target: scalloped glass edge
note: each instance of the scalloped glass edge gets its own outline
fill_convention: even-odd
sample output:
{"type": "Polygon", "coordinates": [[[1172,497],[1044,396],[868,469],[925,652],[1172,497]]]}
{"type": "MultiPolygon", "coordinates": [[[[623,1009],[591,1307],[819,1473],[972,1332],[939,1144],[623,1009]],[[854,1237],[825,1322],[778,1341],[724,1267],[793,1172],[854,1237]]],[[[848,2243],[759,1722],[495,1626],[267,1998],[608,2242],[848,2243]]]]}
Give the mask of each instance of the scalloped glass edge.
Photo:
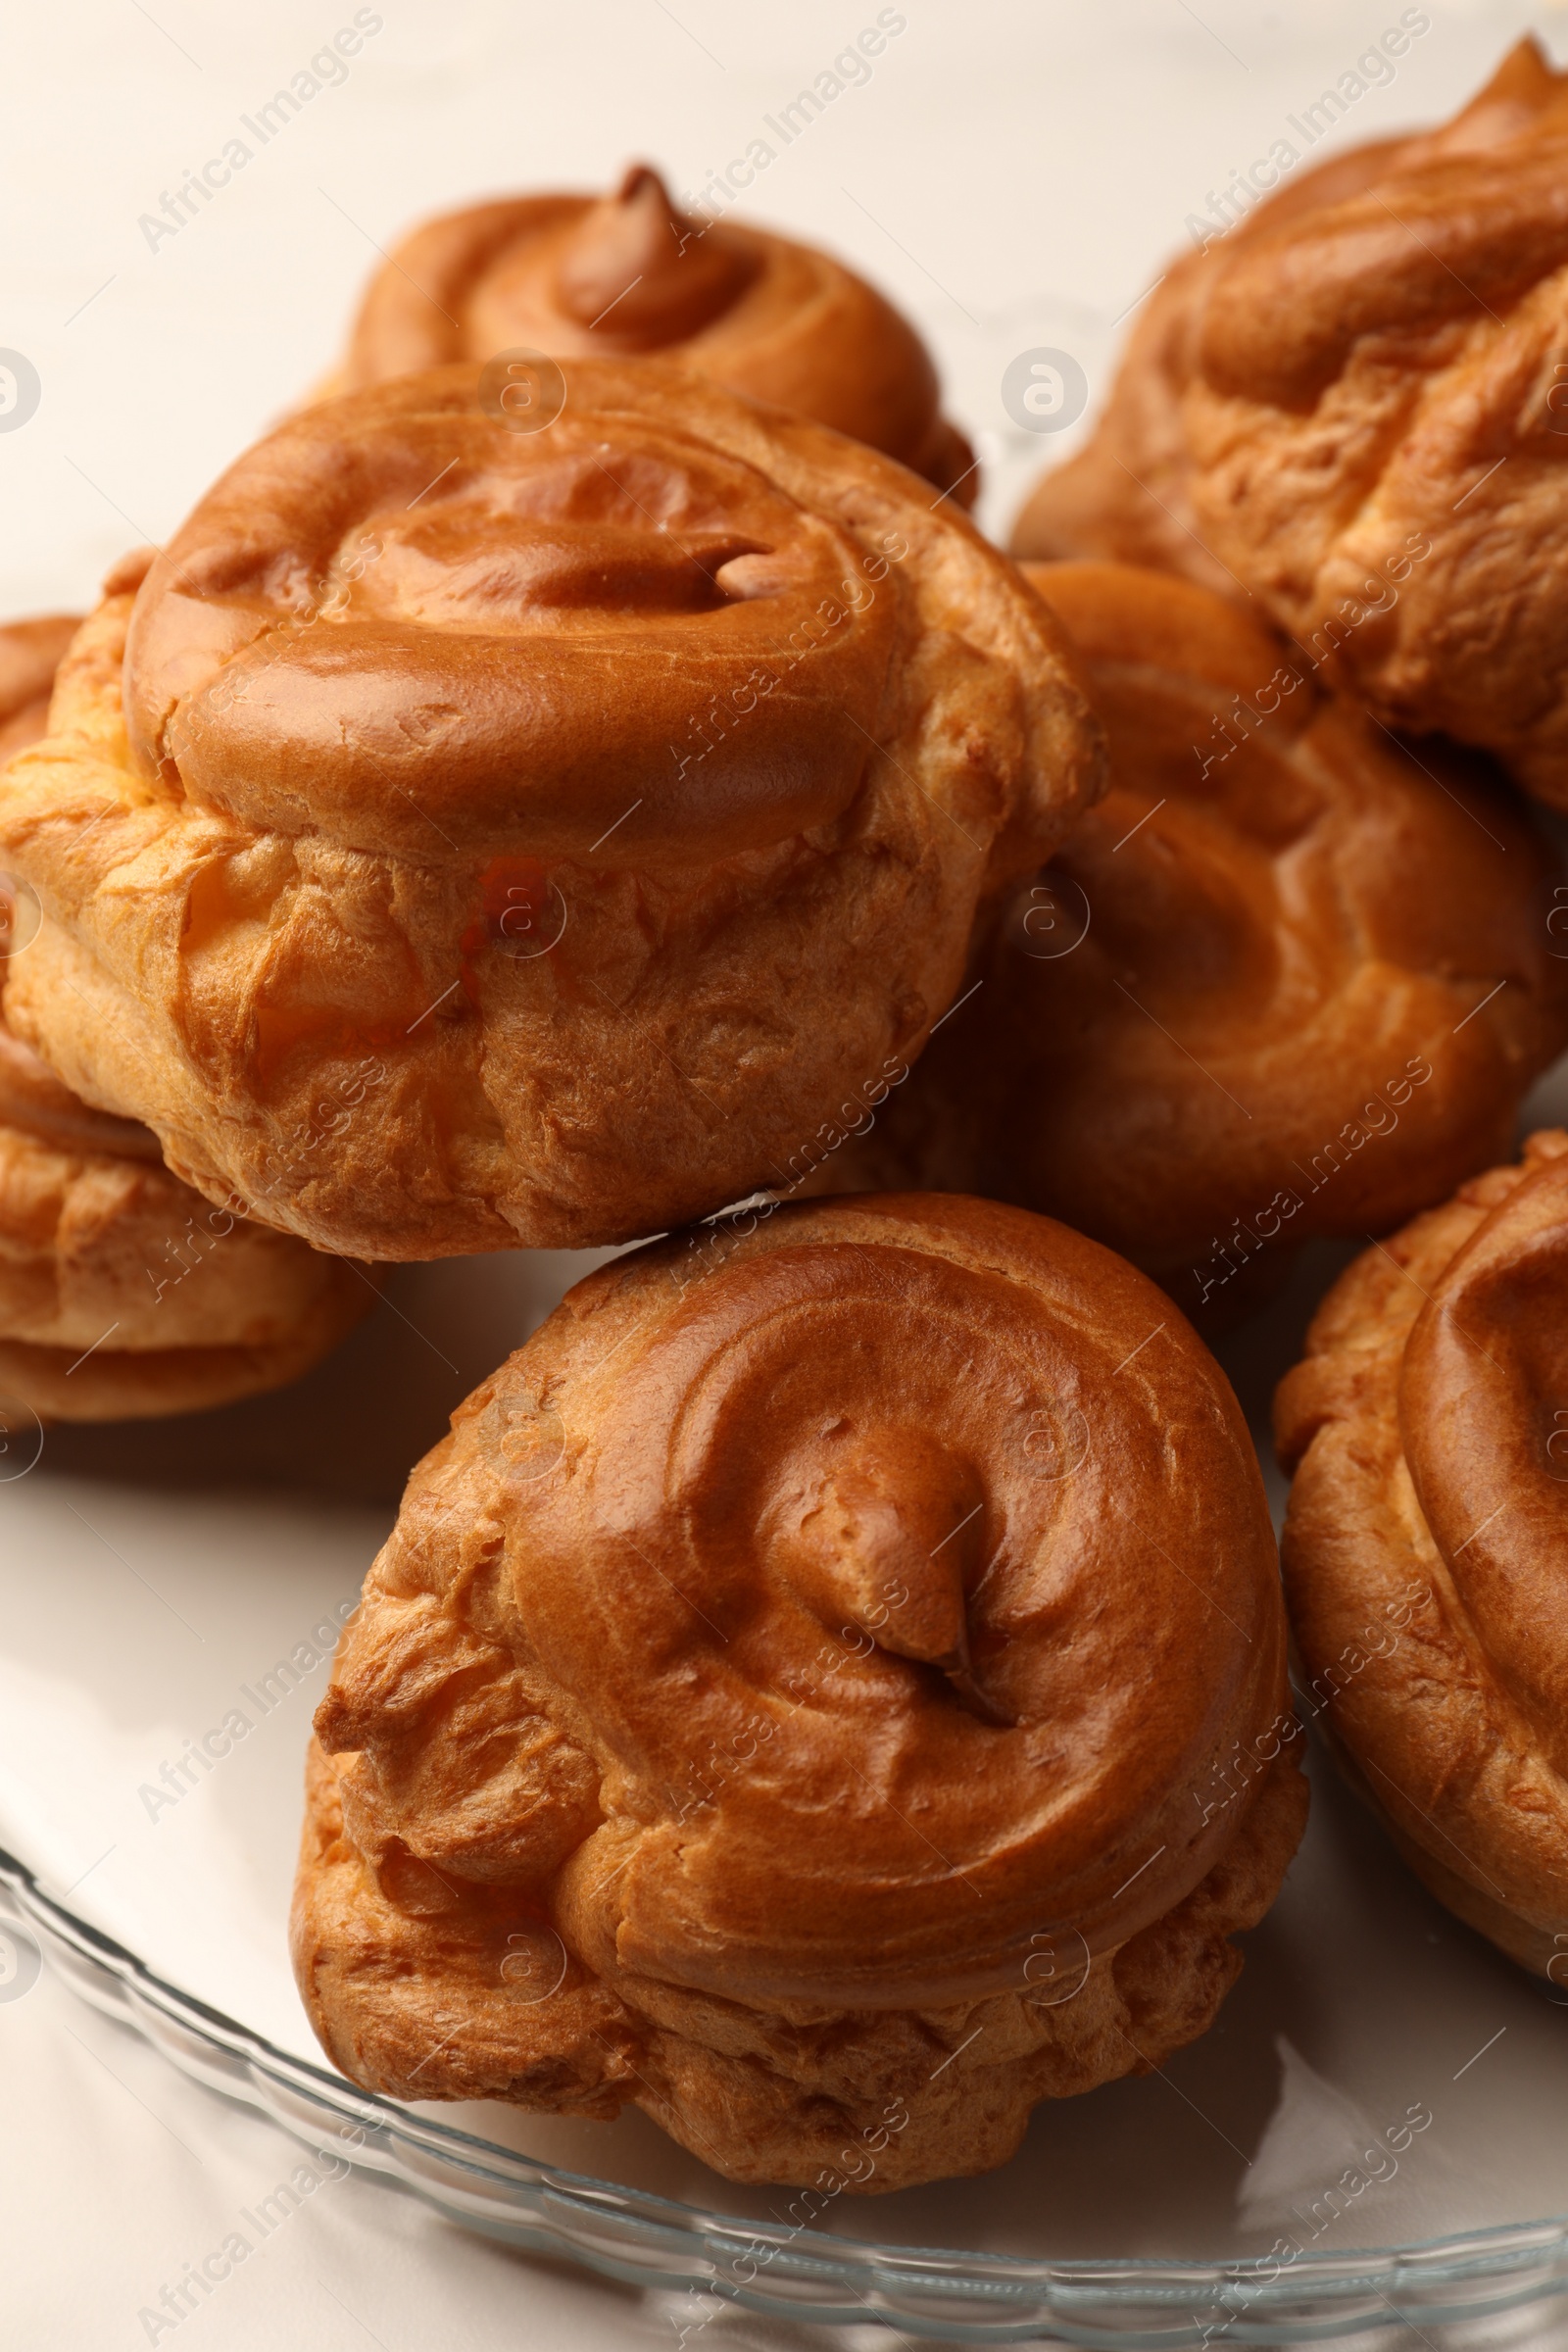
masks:
{"type": "Polygon", "coordinates": [[[355,2132],[357,2145],[335,2138],[332,2152],[420,2197],[455,2222],[519,2247],[563,2258],[633,2285],[707,2291],[771,2317],[842,2326],[880,2322],[908,2333],[983,2345],[1054,2339],[1108,2352],[1178,2352],[1218,2342],[1236,2345],[1309,2344],[1396,2325],[1472,2320],[1568,2292],[1568,2221],[1550,2220],[1340,2255],[1306,2253],[1269,2278],[1265,2257],[1205,2263],[1145,2259],[1058,2262],[939,2248],[914,2250],[711,2215],[674,2200],[567,2173],[427,2118],[272,2046],[265,2038],[160,1978],[133,1954],[45,1893],[26,1865],[0,1847],[0,1915],[33,1933],[63,1981],[94,2007],[135,2030],[190,2079],[257,2109],[312,2147],[326,2130],[355,2132]]]}

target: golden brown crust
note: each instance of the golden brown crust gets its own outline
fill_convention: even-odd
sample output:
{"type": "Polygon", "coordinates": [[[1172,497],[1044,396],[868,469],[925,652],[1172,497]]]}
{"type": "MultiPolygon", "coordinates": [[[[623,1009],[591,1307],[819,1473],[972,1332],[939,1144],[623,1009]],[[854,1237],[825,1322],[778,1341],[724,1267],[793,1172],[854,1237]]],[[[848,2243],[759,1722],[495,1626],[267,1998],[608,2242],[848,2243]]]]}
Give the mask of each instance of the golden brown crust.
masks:
{"type": "Polygon", "coordinates": [[[1388,140],[1353,149],[1293,178],[1218,241],[1173,259],[1136,317],[1106,405],[1090,441],[1073,458],[1044,473],[1015,518],[1010,545],[1016,559],[1037,562],[1096,560],[1167,569],[1224,596],[1236,596],[1240,583],[1203,542],[1190,490],[1191,461],[1183,423],[1183,405],[1195,373],[1194,337],[1222,252],[1298,213],[1358,191],[1404,143],[1388,140]]]}
{"type": "MultiPolygon", "coordinates": [[[[0,1008],[0,1415],[19,1402],[42,1421],[141,1418],[205,1409],[292,1381],[334,1347],[373,1304],[375,1286],[366,1273],[207,1202],[167,1170],[150,1130],[83,1103],[9,1027],[0,1008]]],[[[51,619],[0,626],[0,744],[19,748],[44,734],[51,679],[74,622],[51,619]]],[[[0,960],[0,989],[23,965],[0,960]]]]}
{"type": "MultiPolygon", "coordinates": [[[[273,1338],[230,1343],[194,1343],[143,1348],[121,1348],[118,1334],[83,1359],[82,1350],[0,1337],[0,1401],[23,1403],[41,1423],[150,1419],[207,1411],[289,1385],[332,1351],[373,1307],[378,1282],[374,1272],[358,1271],[347,1261],[322,1257],[323,1276],[290,1322],[273,1338]]],[[[265,1327],[270,1318],[254,1310],[249,1321],[265,1327]]],[[[0,1263],[0,1286],[10,1270],[0,1263]]],[[[161,1267],[157,1279],[171,1279],[161,1267]]]]}
{"type": "Polygon", "coordinates": [[[1439,1897],[1527,1966],[1544,1975],[1568,1948],[1568,1678],[1556,1591],[1568,1513],[1564,1331],[1568,1328],[1568,1134],[1547,1130],[1529,1139],[1521,1163],[1493,1170],[1355,1262],[1330,1293],[1308,1333],[1306,1357],[1282,1383],[1275,1409],[1278,1451],[1296,1473],[1283,1544],[1292,1619],[1312,1689],[1358,1786],[1387,1820],[1403,1852],[1439,1897]]]}
{"type": "Polygon", "coordinates": [[[1223,572],[1392,726],[1450,736],[1493,752],[1541,798],[1568,807],[1568,600],[1561,550],[1568,541],[1568,474],[1562,463],[1563,353],[1568,347],[1568,83],[1527,39],[1455,122],[1437,133],[1341,158],[1316,184],[1290,185],[1234,232],[1178,266],[1154,297],[1093,452],[1042,485],[1017,528],[1018,553],[1137,552],[1215,586],[1223,572]]]}
{"type": "Polygon", "coordinates": [[[486,203],[426,222],[395,248],[368,290],[338,381],[343,390],[361,389],[408,371],[524,348],[575,359],[658,354],[733,391],[789,408],[886,453],[970,507],[979,482],[968,443],[940,414],[938,380],[926,348],[910,324],[856,273],[814,247],[736,222],[684,217],[652,168],[633,165],[608,197],[554,194],[486,203]]]}
{"type": "Polygon", "coordinates": [[[197,1410],[284,1385],[330,1351],[372,1307],[377,1285],[370,1274],[205,1202],[162,1166],[138,1156],[52,1144],[0,1118],[0,1395],[24,1401],[43,1421],[147,1417],[197,1410]]]}
{"type": "MultiPolygon", "coordinates": [[[[93,1109],[66,1087],[39,1055],[12,1033],[0,1011],[0,1124],[62,1152],[79,1152],[163,1168],[157,1139],[140,1123],[93,1109]]],[[[6,975],[6,963],[0,960],[0,989],[6,975]]]]}
{"type": "Polygon", "coordinates": [[[74,614],[49,614],[14,621],[0,626],[0,761],[45,733],[49,702],[57,669],[81,617],[74,614]]]}
{"type": "Polygon", "coordinates": [[[996,2164],[1012,2151],[1033,2104],[1156,2061],[1206,2025],[1238,1963],[1225,1940],[1271,1900],[1305,1813],[1285,1694],[1282,1618],[1262,1488],[1236,1404],[1211,1359],[1142,1277],[1066,1229],[980,1200],[891,1196],[760,1212],[655,1245],[590,1278],[455,1418],[452,1435],[416,1470],[319,1709],[293,1936],[301,1990],[327,2050],[355,2079],[407,2095],[489,2095],[603,2116],[629,2099],[735,2178],[799,2180],[908,2110],[861,2185],[874,2190],[996,2164]]]}
{"type": "Polygon", "coordinates": [[[958,984],[975,907],[1038,861],[1099,787],[1098,743],[1058,627],[1013,567],[876,453],[648,362],[566,364],[567,407],[550,431],[518,435],[481,405],[472,368],[403,379],[300,416],[238,462],[130,595],[112,596],[83,630],[61,675],[52,735],[0,778],[0,851],[39,891],[46,918],[10,990],[12,1023],[89,1102],[145,1119],[183,1179],[318,1246],[383,1258],[626,1239],[717,1206],[777,1175],[850,1087],[913,1054],[958,984]]]}
{"type": "Polygon", "coordinates": [[[280,1347],[295,1329],[318,1319],[320,1302],[348,1284],[347,1299],[367,1287],[332,1261],[272,1231],[208,1205],[163,1168],[126,1155],[50,1146],[33,1134],[0,1121],[0,1329],[5,1337],[77,1351],[100,1341],[113,1321],[116,1348],[159,1351],[190,1346],[280,1347]]]}
{"type": "Polygon", "coordinates": [[[1073,636],[1110,746],[1111,786],[1048,870],[1020,894],[980,968],[981,985],[888,1102],[860,1161],[877,1177],[988,1193],[1063,1218],[1157,1274],[1188,1312],[1230,1308],[1281,1253],[1305,1237],[1385,1231],[1506,1150],[1525,1091],[1568,1041],[1568,969],[1547,934],[1549,853],[1504,793],[1435,750],[1418,762],[1345,701],[1325,700],[1268,630],[1203,588],[1145,569],[1088,563],[1027,567],[1073,636]]]}

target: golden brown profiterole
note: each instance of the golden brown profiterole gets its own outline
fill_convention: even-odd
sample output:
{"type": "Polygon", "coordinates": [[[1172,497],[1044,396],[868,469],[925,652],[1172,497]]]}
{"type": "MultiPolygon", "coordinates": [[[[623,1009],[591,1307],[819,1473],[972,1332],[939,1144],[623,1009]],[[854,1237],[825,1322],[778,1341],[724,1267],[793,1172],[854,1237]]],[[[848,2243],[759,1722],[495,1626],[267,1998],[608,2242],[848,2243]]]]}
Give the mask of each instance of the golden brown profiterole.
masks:
{"type": "Polygon", "coordinates": [[[716,2170],[741,2180],[822,2180],[865,2195],[997,2166],[1015,2149],[1033,2105],[1154,2066],[1204,2030],[1242,1963],[1229,1938],[1263,1915],[1297,1844],[1305,1811],[1274,1544],[1255,1455],[1224,1376],[1171,1304],[1135,1270],[1065,1227],[990,1201],[920,1194],[762,1207],[652,1245],[592,1274],[454,1417],[452,1432],[416,1470],[318,1709],[292,1932],[297,1982],[329,2057],[358,2083],[401,2097],[507,2099],[528,2109],[607,2118],[634,2103],[716,2170]]]}
{"type": "MultiPolygon", "coordinates": [[[[332,390],[358,389],[429,366],[534,350],[563,359],[656,356],[735,391],[799,412],[897,459],[966,508],[974,504],[979,474],[967,440],[941,413],[938,375],[916,329],[860,276],[822,250],[749,224],[681,211],[653,167],[638,163],[605,197],[552,192],[470,206],[422,224],[393,248],[366,293],[332,390]]],[[[538,397],[526,372],[509,390],[514,400],[538,397]]]]}
{"type": "Polygon", "coordinates": [[[1405,1859],[1445,1905],[1528,1969],[1559,1985],[1568,1980],[1568,1673],[1559,1591],[1568,1514],[1568,1134],[1550,1129],[1531,1136],[1520,1158],[1478,1177],[1349,1267],[1325,1299],[1275,1403],[1278,1450],[1294,1476],[1284,1540],[1288,1594],[1308,1701],[1350,1781],[1384,1822],[1405,1859]]]}
{"type": "Polygon", "coordinates": [[[1146,566],[1066,562],[1023,567],[1069,630],[1108,742],[1111,784],[1054,858],[1019,890],[980,957],[963,1000],[908,1079],[858,1122],[865,1136],[823,1169],[824,1184],[914,1182],[1004,1197],[1075,1225],[1152,1272],[1205,1329],[1259,1304],[1304,1239],[1385,1233],[1509,1150],[1524,1094],[1568,1042],[1568,964],[1553,934],[1556,858],[1487,763],[1428,744],[1412,755],[1234,600],[1146,566]]]}
{"type": "Polygon", "coordinates": [[[1013,545],[1020,557],[1107,556],[1161,563],[1208,586],[1245,594],[1390,727],[1449,736],[1496,756],[1519,783],[1556,807],[1568,807],[1568,81],[1527,38],[1453,122],[1432,133],[1360,147],[1298,177],[1167,273],[1133,337],[1102,426],[1086,453],[1042,482],[1018,520],[1013,545]]]}
{"type": "Polygon", "coordinates": [[[321,1249],[380,1259],[627,1241],[715,1209],[772,1182],[853,1087],[907,1064],[959,988],[975,915],[1051,852],[1101,787],[1100,743],[1057,623],[1008,562],[901,466],[809,421],[648,362],[564,362],[564,408],[543,431],[515,431],[466,364],[400,379],[304,411],[240,458],[148,568],[119,577],[63,668],[49,734],[0,774],[0,857],[37,890],[44,920],[9,990],[12,1024],[86,1101],[150,1126],[182,1180],[321,1249]]]}

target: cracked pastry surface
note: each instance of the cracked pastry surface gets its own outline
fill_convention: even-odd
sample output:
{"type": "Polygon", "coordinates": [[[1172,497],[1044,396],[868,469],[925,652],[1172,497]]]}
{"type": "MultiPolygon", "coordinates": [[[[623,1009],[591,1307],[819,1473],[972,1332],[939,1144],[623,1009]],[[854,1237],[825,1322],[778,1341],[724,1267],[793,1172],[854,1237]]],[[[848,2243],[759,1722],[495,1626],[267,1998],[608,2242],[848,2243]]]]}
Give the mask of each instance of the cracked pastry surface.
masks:
{"type": "Polygon", "coordinates": [[[1004,1205],[929,1195],[801,1203],[675,1236],[600,1269],[455,1416],[452,1433],[416,1470],[318,1710],[292,1931],[296,1975],[318,2034],[342,2070],[373,2088],[610,2117],[630,2101],[730,2177],[796,2181],[840,2167],[864,2193],[994,2167],[1013,2151],[1033,2105],[1153,2064],[1204,2029],[1241,1963],[1228,1938],[1267,1909],[1299,1835],[1306,1799],[1288,1726],[1283,1619],[1268,1513],[1245,1424],[1217,1366],[1151,1284],[1080,1235],[1004,1205]]]}
{"type": "Polygon", "coordinates": [[[1535,1973],[1561,1983],[1568,1937],[1568,1666],[1559,1591],[1568,1514],[1568,1134],[1552,1129],[1532,1135],[1518,1163],[1492,1169],[1348,1268],[1323,1302],[1308,1333],[1306,1356],[1283,1381],[1275,1404],[1280,1458],[1295,1474],[1283,1543],[1290,1609],[1305,1669],[1341,1760],[1416,1873],[1447,1907],[1535,1973]]]}
{"type": "Polygon", "coordinates": [[[979,971],[983,983],[943,1028],[856,1152],[856,1179],[979,1191],[1058,1216],[1154,1272],[1189,1314],[1248,1301],[1265,1269],[1306,1237],[1386,1231],[1507,1150],[1525,1092],[1568,1042],[1568,969],[1550,930],[1554,858],[1512,800],[1481,767],[1427,748],[1419,762],[1344,698],[1325,697],[1281,642],[1233,603],[1147,567],[1068,563],[1025,567],[1071,634],[1109,745],[1110,788],[1046,870],[1018,893],[979,971]]]}
{"type": "Polygon", "coordinates": [[[1391,726],[1449,736],[1496,755],[1523,785],[1558,807],[1568,806],[1568,83],[1526,39],[1454,121],[1434,133],[1355,150],[1284,186],[1233,229],[1173,267],[1133,338],[1105,417],[1089,452],[1039,484],[1013,534],[1022,556],[1111,556],[1163,563],[1212,587],[1241,587],[1391,726]]]}
{"type": "Polygon", "coordinates": [[[652,363],[566,363],[567,405],[547,432],[517,434],[479,404],[477,370],[459,366],[345,397],[297,416],[231,467],[142,579],[118,581],[63,667],[50,735],[0,775],[0,854],[38,890],[45,918],[11,992],[13,1023],[87,1101],[150,1124],[181,1178],[320,1247],[379,1259],[627,1240],[719,1206],[771,1180],[852,1085],[915,1053],[958,986],[975,910],[1047,853],[1101,786],[1099,739],[1054,618],[1004,559],[875,452],[652,363]]]}
{"type": "Polygon", "coordinates": [[[969,507],[979,484],[971,448],[940,412],[940,387],[930,356],[912,325],[856,272],[818,249],[739,221],[682,215],[654,169],[639,164],[604,198],[559,193],[491,202],[432,220],[396,246],[367,291],[334,389],[355,390],[415,369],[530,348],[562,359],[658,354],[733,391],[789,408],[882,451],[969,507]]]}
{"type": "MultiPolygon", "coordinates": [[[[0,957],[0,1413],[18,1401],[44,1421],[138,1418],[202,1409],[281,1385],[310,1369],[369,1310],[375,1293],[363,1274],[204,1200],[166,1169],[155,1138],[144,1126],[90,1108],[5,1024],[5,977],[21,967],[30,942],[19,939],[16,965],[0,957]]],[[[0,759],[43,734],[56,666],[78,624],[74,618],[55,616],[0,626],[0,759]]],[[[0,908],[12,906],[0,883],[0,908]]]]}

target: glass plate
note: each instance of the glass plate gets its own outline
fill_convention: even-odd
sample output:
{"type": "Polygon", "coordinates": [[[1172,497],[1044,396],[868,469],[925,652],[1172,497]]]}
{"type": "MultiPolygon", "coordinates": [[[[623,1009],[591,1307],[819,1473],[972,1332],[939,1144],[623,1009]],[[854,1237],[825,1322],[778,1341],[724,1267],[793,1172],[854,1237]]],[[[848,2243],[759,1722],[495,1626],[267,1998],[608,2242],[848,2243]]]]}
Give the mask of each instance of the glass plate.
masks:
{"type": "MultiPolygon", "coordinates": [[[[186,2073],[427,2199],[466,2226],[636,2282],[692,2288],[694,2330],[716,2293],[767,2313],[985,2344],[1040,2338],[1109,2347],[1316,2342],[1403,2319],[1418,2326],[1501,2310],[1568,2287],[1568,2040],[1555,1999],[1437,1908],[1327,1770],[1319,1770],[1310,1832],[1273,1913],[1246,1941],[1247,1969],[1210,2034],[1156,2075],[1039,2108],[1020,2155],[988,2177],[830,2205],[803,2227],[791,2191],[727,2184],[633,2111],[612,2125],[532,2116],[496,2104],[419,2107],[361,2093],[322,2065],[292,1985],[284,1940],[303,1751],[332,1635],[395,1511],[401,1478],[455,1403],[604,1252],[465,1260],[394,1273],[386,1302],[334,1360],[285,1395],[178,1423],[50,1432],[35,1464],[14,1434],[0,1497],[6,1533],[0,1669],[0,1912],[12,1922],[11,1982],[32,1965],[30,1936],[83,1996],[136,2027],[186,2073]]],[[[1221,1349],[1261,1439],[1270,1392],[1343,1250],[1304,1258],[1286,1296],[1221,1349]]]]}

